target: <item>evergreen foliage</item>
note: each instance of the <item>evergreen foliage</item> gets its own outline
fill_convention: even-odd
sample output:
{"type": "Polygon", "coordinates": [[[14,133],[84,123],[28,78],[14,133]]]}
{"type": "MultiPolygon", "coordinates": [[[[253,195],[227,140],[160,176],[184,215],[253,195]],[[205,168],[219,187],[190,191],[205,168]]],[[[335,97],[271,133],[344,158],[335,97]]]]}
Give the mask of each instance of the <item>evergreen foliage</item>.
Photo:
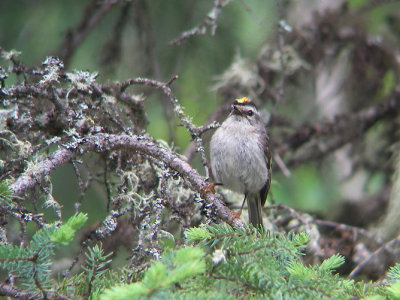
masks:
{"type": "Polygon", "coordinates": [[[121,299],[132,299],[150,296],[163,298],[170,296],[174,291],[174,284],[182,283],[186,280],[191,278],[196,275],[204,273],[206,269],[206,265],[204,257],[205,254],[203,250],[197,247],[189,247],[191,246],[174,251],[170,250],[166,251],[164,258],[160,261],[155,262],[146,272],[142,281],[123,286],[117,286],[106,291],[100,298],[104,300],[121,299]]]}
{"type": "Polygon", "coordinates": [[[79,213],[69,218],[67,222],[59,227],[52,233],[51,238],[53,242],[65,245],[69,244],[72,240],[74,238],[75,232],[81,228],[87,220],[87,215],[82,213],[79,213]]]}
{"type": "Polygon", "coordinates": [[[79,298],[83,295],[91,295],[91,298],[95,299],[97,295],[110,285],[110,282],[114,284],[126,276],[126,270],[116,271],[111,271],[106,267],[111,261],[110,256],[111,258],[112,253],[106,254],[105,255],[101,244],[98,244],[88,250],[85,254],[86,259],[85,264],[81,266],[82,271],[77,274],[70,279],[65,279],[63,285],[63,293],[79,298]]]}
{"type": "Polygon", "coordinates": [[[4,269],[10,274],[17,277],[22,286],[31,291],[40,291],[41,293],[46,290],[51,290],[54,284],[51,275],[51,267],[55,253],[54,250],[58,245],[66,245],[73,239],[75,232],[83,226],[87,218],[86,214],[80,213],[71,217],[65,224],[58,227],[54,224],[50,225],[39,230],[34,234],[28,246],[18,246],[11,244],[4,244],[0,245],[0,267],[4,269]]]}
{"type": "Polygon", "coordinates": [[[0,28],[0,197],[0,297],[31,299],[329,299],[400,299],[400,263],[385,272],[399,257],[400,154],[398,141],[400,104],[399,1],[352,0],[348,1],[133,1],[43,1],[40,8],[4,0],[0,28]],[[274,153],[273,202],[265,208],[273,232],[244,226],[232,211],[238,204],[223,187],[214,194],[204,189],[212,180],[206,153],[208,139],[229,112],[231,100],[249,95],[258,106],[271,137],[269,144],[274,153]],[[339,266],[345,272],[353,268],[348,278],[335,272],[339,266]],[[81,212],[89,212],[92,223],[81,231],[89,216],[81,212]],[[235,227],[215,224],[222,221],[235,227]]]}
{"type": "Polygon", "coordinates": [[[300,260],[303,251],[308,241],[308,236],[304,233],[289,235],[265,232],[251,228],[234,228],[224,225],[216,225],[203,228],[191,228],[186,231],[187,241],[191,243],[198,243],[196,247],[190,246],[174,250],[168,249],[161,260],[153,263],[145,273],[143,280],[131,284],[115,286],[105,291],[100,300],[143,299],[300,299],[348,299],[352,298],[375,299],[383,299],[387,297],[394,299],[400,295],[397,282],[394,278],[399,278],[398,267],[393,267],[388,276],[397,283],[387,286],[376,286],[342,278],[333,270],[344,263],[344,258],[339,255],[334,255],[317,266],[304,266],[300,260]]]}
{"type": "Polygon", "coordinates": [[[0,201],[5,204],[9,205],[11,204],[10,200],[11,194],[12,196],[12,192],[8,187],[8,186],[5,181],[1,181],[0,184],[0,201]]]}
{"type": "Polygon", "coordinates": [[[305,266],[300,259],[309,240],[307,233],[292,234],[279,234],[250,227],[242,228],[233,228],[227,225],[219,225],[191,228],[185,231],[187,245],[177,246],[173,243],[165,243],[162,258],[145,265],[139,269],[122,268],[118,269],[109,268],[112,253],[105,254],[100,243],[90,248],[85,255],[86,259],[79,272],[73,275],[55,278],[52,274],[51,267],[55,260],[54,256],[56,247],[68,244],[87,219],[85,214],[80,213],[73,216],[60,226],[53,224],[37,231],[28,245],[4,244],[0,246],[0,267],[16,278],[15,284],[33,293],[31,297],[40,298],[44,295],[61,295],[78,299],[84,298],[105,300],[126,299],[311,299],[400,299],[400,266],[396,265],[389,270],[385,284],[376,284],[359,282],[342,278],[333,271],[345,262],[341,255],[334,255],[316,266],[305,266]]]}
{"type": "Polygon", "coordinates": [[[27,286],[27,289],[34,290],[38,287],[35,281],[40,282],[40,286],[43,288],[49,288],[51,285],[50,270],[51,262],[51,258],[54,254],[55,243],[51,241],[51,236],[55,230],[55,226],[53,225],[38,231],[33,237],[29,245],[25,247],[6,244],[0,246],[0,266],[9,272],[19,277],[23,285],[27,286]]]}

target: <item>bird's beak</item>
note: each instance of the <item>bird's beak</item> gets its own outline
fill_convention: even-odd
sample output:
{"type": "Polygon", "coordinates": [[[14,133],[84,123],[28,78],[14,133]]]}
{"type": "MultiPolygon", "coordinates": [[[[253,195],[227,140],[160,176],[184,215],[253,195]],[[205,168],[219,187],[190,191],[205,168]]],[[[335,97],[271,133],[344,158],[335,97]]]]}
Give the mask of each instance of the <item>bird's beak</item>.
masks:
{"type": "Polygon", "coordinates": [[[242,116],[243,115],[242,113],[236,105],[232,105],[232,113],[236,115],[242,116]]]}

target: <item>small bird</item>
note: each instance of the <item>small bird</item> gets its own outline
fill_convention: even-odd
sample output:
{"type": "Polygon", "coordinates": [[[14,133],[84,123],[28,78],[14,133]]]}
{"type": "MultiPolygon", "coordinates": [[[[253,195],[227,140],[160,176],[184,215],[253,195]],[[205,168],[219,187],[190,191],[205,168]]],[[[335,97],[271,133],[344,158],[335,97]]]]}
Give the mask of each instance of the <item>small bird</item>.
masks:
{"type": "Polygon", "coordinates": [[[259,113],[255,105],[247,96],[236,100],[231,106],[231,111],[228,117],[216,131],[212,137],[210,144],[210,155],[212,171],[216,184],[221,184],[233,191],[244,194],[244,198],[242,206],[239,212],[239,217],[246,198],[248,204],[249,222],[255,227],[263,227],[262,214],[262,208],[265,204],[271,181],[271,157],[269,149],[269,138],[259,113]]]}

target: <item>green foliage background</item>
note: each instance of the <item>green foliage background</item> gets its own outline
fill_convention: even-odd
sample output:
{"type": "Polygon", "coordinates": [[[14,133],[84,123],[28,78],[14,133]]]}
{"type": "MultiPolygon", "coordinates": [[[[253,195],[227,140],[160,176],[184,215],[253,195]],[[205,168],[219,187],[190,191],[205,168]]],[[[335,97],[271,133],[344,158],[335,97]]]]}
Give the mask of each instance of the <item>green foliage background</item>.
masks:
{"type": "MultiPolygon", "coordinates": [[[[185,31],[197,25],[213,7],[214,1],[155,0],[141,2],[141,9],[130,11],[129,24],[123,32],[122,55],[113,66],[101,64],[102,48],[113,35],[113,25],[118,16],[118,10],[112,10],[95,28],[78,48],[68,66],[68,71],[75,69],[79,70],[98,71],[100,75],[96,82],[105,82],[142,76],[165,81],[175,75],[180,76],[173,86],[174,92],[188,116],[192,117],[195,124],[202,125],[223,99],[221,95],[211,89],[216,82],[216,78],[228,68],[238,53],[250,61],[255,61],[262,47],[269,43],[275,43],[278,17],[278,5],[286,1],[258,0],[233,1],[223,9],[217,21],[218,26],[215,36],[208,34],[194,36],[182,46],[168,46],[169,42],[185,31]]],[[[69,28],[73,28],[82,17],[83,9],[89,2],[80,0],[60,1],[49,0],[29,1],[1,0],[0,5],[0,46],[6,50],[15,49],[22,52],[20,60],[32,66],[40,64],[47,56],[56,54],[69,28]]],[[[292,169],[290,179],[278,172],[274,173],[271,195],[275,201],[286,203],[291,207],[317,213],[331,213],[341,196],[337,188],[339,180],[333,170],[311,163],[292,169]]],[[[340,257],[333,257],[334,264],[330,267],[308,267],[292,262],[299,259],[301,247],[288,238],[284,242],[296,249],[289,259],[279,261],[280,276],[289,282],[295,284],[313,285],[316,278],[323,279],[324,284],[330,281],[339,286],[329,285],[331,289],[337,287],[338,299],[353,295],[360,297],[395,297],[400,294],[398,284],[399,275],[398,266],[391,271],[388,289],[369,291],[370,286],[354,286],[332,274],[332,270],[340,264],[340,257]]],[[[185,273],[188,277],[165,282],[157,292],[166,297],[176,293],[183,299],[188,295],[176,288],[177,283],[193,287],[193,276],[209,285],[211,289],[219,288],[218,283],[210,281],[204,271],[212,272],[214,267],[223,269],[222,265],[212,266],[212,256],[217,249],[230,248],[226,245],[236,239],[238,243],[255,245],[240,232],[234,235],[231,229],[218,227],[210,237],[193,238],[195,231],[188,231],[189,242],[201,243],[202,251],[194,273],[185,273]],[[224,236],[220,240],[218,234],[224,236]]],[[[54,195],[62,205],[65,224],[57,232],[42,238],[54,244],[66,244],[72,241],[75,230],[67,220],[73,215],[73,206],[79,192],[71,165],[67,165],[51,173],[54,184],[54,195]]],[[[159,95],[153,93],[145,102],[149,121],[148,132],[157,139],[163,139],[183,153],[190,142],[190,135],[175,119],[176,132],[172,135],[168,129],[169,120],[165,118],[159,95]]],[[[122,270],[117,273],[102,273],[108,257],[98,245],[88,252],[86,270],[72,280],[80,281],[84,276],[82,291],[86,292],[94,274],[109,276],[109,286],[98,281],[98,293],[104,288],[115,284],[121,276],[127,276],[128,271],[122,270]]],[[[399,3],[379,7],[363,17],[359,24],[366,25],[365,31],[386,38],[399,31],[397,22],[389,25],[387,15],[399,8],[399,3]]],[[[89,225],[104,218],[105,212],[96,208],[106,205],[104,188],[94,184],[88,191],[83,202],[82,211],[87,212],[89,225]]],[[[139,281],[153,281],[151,268],[168,268],[172,274],[177,264],[174,260],[180,249],[167,249],[165,261],[152,266],[148,271],[132,276],[139,281]]],[[[296,115],[306,115],[311,113],[297,103],[288,101],[276,108],[272,107],[267,108],[296,121],[296,115]]],[[[372,196],[380,191],[385,182],[382,173],[377,172],[371,175],[364,188],[367,195],[372,196]]],[[[396,85],[395,71],[389,71],[383,76],[380,96],[390,95],[396,85]]],[[[248,271],[251,283],[262,285],[263,271],[256,268],[248,271]]],[[[60,256],[78,247],[76,239],[71,245],[57,250],[60,256]]],[[[353,0],[348,2],[351,9],[356,9],[370,1],[366,0],[353,0]]],[[[282,254],[278,249],[272,254],[268,248],[264,259],[271,259],[282,254]]],[[[370,133],[372,141],[380,133],[379,124],[370,133]]],[[[9,78],[7,84],[15,83],[15,78],[9,78]]],[[[34,235],[33,228],[28,228],[29,235],[34,235]]],[[[220,271],[237,272],[238,268],[220,271]]],[[[250,289],[251,296],[257,297],[257,293],[250,289]]],[[[199,161],[195,161],[197,169],[201,170],[199,161]]],[[[279,242],[265,235],[266,240],[279,242]]],[[[19,254],[26,250],[12,249],[19,254]]],[[[227,292],[234,288],[227,284],[227,292]]],[[[211,295],[204,294],[204,300],[211,295]]],[[[52,211],[48,210],[51,219],[52,211]]],[[[284,248],[284,255],[288,255],[284,248]]]]}
{"type": "MultiPolygon", "coordinates": [[[[142,19],[134,14],[130,16],[132,24],[125,29],[123,36],[123,52],[120,62],[111,71],[100,64],[101,51],[99,50],[113,34],[112,24],[118,16],[117,10],[110,12],[95,28],[73,56],[69,69],[97,71],[102,75],[96,81],[104,82],[142,76],[166,81],[172,76],[178,74],[180,78],[174,84],[174,92],[185,109],[185,113],[193,118],[194,124],[201,125],[215,109],[221,100],[211,88],[215,83],[215,77],[227,69],[238,51],[244,57],[254,59],[276,26],[277,10],[275,0],[261,1],[255,0],[245,1],[250,11],[239,1],[233,1],[224,8],[218,20],[218,26],[215,36],[211,37],[209,33],[191,38],[183,47],[168,46],[168,42],[195,26],[201,21],[214,5],[214,1],[191,1],[181,0],[167,1],[158,0],[154,1],[143,1],[145,8],[141,13],[145,13],[149,22],[151,37],[147,37],[135,27],[135,19],[142,19]],[[145,51],[146,39],[151,39],[151,56],[145,51]]],[[[73,0],[69,1],[20,1],[6,0],[0,2],[0,44],[3,49],[16,49],[22,52],[20,59],[28,64],[34,65],[42,62],[46,56],[56,53],[63,40],[68,29],[74,27],[82,16],[82,12],[88,1],[73,0]]],[[[190,136],[184,128],[178,127],[171,141],[168,131],[168,126],[157,94],[145,102],[149,120],[148,131],[157,139],[163,139],[175,145],[183,152],[189,144],[190,136]]],[[[52,174],[55,181],[54,192],[56,197],[72,215],[72,207],[70,199],[76,197],[78,190],[71,166],[65,166],[52,174]]],[[[103,191],[90,188],[88,196],[91,201],[83,201],[84,205],[93,203],[85,209],[90,210],[101,202],[103,191]]],[[[280,194],[278,202],[287,202],[284,194],[280,194]]],[[[285,189],[285,183],[279,180],[285,189]]]]}
{"type": "MultiPolygon", "coordinates": [[[[277,30],[278,6],[283,6],[286,2],[249,0],[244,3],[240,1],[233,1],[224,8],[218,20],[216,34],[212,37],[208,31],[206,35],[198,35],[190,39],[182,46],[168,46],[169,42],[185,31],[197,25],[214,5],[214,1],[193,1],[181,0],[167,1],[158,0],[154,1],[142,1],[142,9],[130,14],[128,24],[122,35],[123,45],[121,58],[112,68],[101,64],[102,48],[113,33],[113,25],[118,16],[118,10],[113,10],[99,23],[78,48],[71,61],[68,69],[98,71],[101,75],[96,81],[104,82],[142,76],[166,81],[172,76],[177,74],[180,78],[174,84],[174,91],[185,110],[187,115],[192,117],[195,124],[201,125],[215,109],[221,101],[221,96],[210,88],[216,83],[215,78],[226,70],[234,59],[236,53],[250,60],[255,60],[261,48],[270,42],[277,30]],[[139,22],[147,22],[146,32],[141,31],[138,26],[139,22]]],[[[38,1],[26,1],[3,0],[0,4],[0,44],[5,50],[14,49],[22,52],[20,59],[30,65],[40,64],[47,55],[56,54],[69,29],[74,28],[82,17],[83,9],[89,2],[77,0],[63,1],[44,0],[38,1]]],[[[330,212],[340,198],[340,193],[337,189],[338,179],[334,172],[326,168],[321,171],[316,165],[308,165],[297,169],[292,169],[292,178],[287,178],[280,173],[275,173],[272,188],[272,196],[276,202],[315,212],[330,212]]],[[[168,122],[163,113],[163,108],[157,95],[152,95],[145,103],[149,121],[148,130],[156,139],[163,139],[174,145],[183,153],[190,142],[190,137],[187,131],[176,123],[177,129],[173,136],[168,133],[168,122]]],[[[54,190],[57,198],[71,215],[73,210],[70,199],[76,197],[78,191],[71,166],[66,166],[52,173],[55,183],[54,190]]],[[[387,15],[398,8],[398,4],[381,6],[369,13],[363,23],[368,25],[367,31],[383,36],[388,32],[387,15]]],[[[90,187],[87,197],[92,200],[83,202],[87,211],[103,202],[104,190],[90,187]]],[[[294,115],[306,113],[298,105],[288,102],[278,107],[276,112],[289,116],[292,120],[294,115]]],[[[384,85],[389,92],[394,88],[393,72],[384,78],[384,85]]],[[[365,190],[378,190],[384,182],[377,180],[368,183],[365,190]]],[[[348,2],[351,9],[357,9],[369,1],[352,0],[348,2]]],[[[90,214],[89,218],[94,220],[101,216],[90,214]]],[[[197,159],[198,170],[202,169],[197,159]]]]}
{"type": "MultiPolygon", "coordinates": [[[[218,20],[218,26],[215,36],[211,37],[209,33],[191,38],[183,47],[168,46],[168,42],[177,37],[180,33],[197,25],[214,5],[213,1],[189,1],[183,0],[159,1],[143,1],[145,9],[141,12],[146,14],[144,18],[148,18],[150,37],[136,28],[134,22],[125,29],[123,36],[123,46],[121,60],[112,70],[100,64],[101,53],[100,49],[113,34],[112,24],[118,16],[117,10],[110,12],[95,28],[79,48],[72,58],[69,69],[97,71],[102,75],[96,81],[104,82],[142,76],[163,80],[177,74],[181,77],[174,85],[174,92],[184,107],[187,115],[192,117],[195,124],[201,125],[216,108],[221,99],[211,88],[215,83],[215,77],[225,71],[233,61],[236,53],[251,60],[255,59],[262,46],[266,44],[272,32],[276,31],[277,13],[277,3],[271,0],[265,1],[251,0],[246,2],[246,6],[239,1],[233,1],[224,8],[218,20]],[[151,54],[146,53],[146,39],[151,39],[151,54]]],[[[56,53],[69,28],[73,28],[82,16],[82,11],[88,2],[76,0],[66,1],[21,1],[5,0],[0,2],[0,43],[3,49],[16,49],[22,52],[20,59],[28,64],[34,65],[40,63],[47,56],[56,53]]],[[[324,211],[335,198],[331,183],[336,181],[334,175],[328,173],[323,177],[316,175],[316,170],[313,165],[299,170],[295,170],[291,180],[277,174],[273,183],[272,189],[275,200],[296,207],[307,208],[312,211],[324,211]],[[322,202],[320,195],[329,195],[322,202]]],[[[183,153],[190,141],[190,136],[185,129],[179,126],[172,139],[168,132],[168,122],[165,118],[157,95],[145,101],[149,119],[148,132],[158,139],[164,139],[177,146],[183,153]]],[[[65,166],[52,174],[55,181],[55,196],[72,214],[72,208],[69,200],[77,195],[78,189],[74,179],[63,180],[73,176],[71,166],[65,166]]],[[[90,189],[88,196],[95,207],[99,204],[103,191],[90,189]]],[[[132,13],[131,20],[142,19],[132,13]]],[[[289,107],[283,107],[284,112],[289,107]]],[[[297,113],[296,109],[290,113],[297,113]]]]}
{"type": "MultiPolygon", "coordinates": [[[[197,25],[214,5],[214,1],[186,1],[182,0],[166,1],[155,1],[144,1],[144,12],[149,22],[151,37],[143,37],[146,33],[138,31],[134,24],[128,27],[123,36],[124,49],[121,61],[113,72],[106,72],[100,64],[101,51],[99,49],[113,33],[111,24],[118,16],[117,11],[113,11],[102,20],[79,48],[71,62],[69,69],[98,71],[103,75],[97,81],[120,80],[133,77],[144,76],[165,80],[177,74],[181,77],[173,90],[185,108],[188,115],[192,116],[196,124],[201,125],[218,105],[218,98],[215,92],[210,92],[210,87],[214,82],[213,78],[224,71],[232,61],[237,50],[244,56],[254,57],[267,39],[276,19],[275,1],[245,1],[252,11],[248,13],[240,2],[233,2],[225,7],[218,21],[218,28],[213,38],[208,34],[191,39],[182,49],[176,46],[168,46],[169,42],[177,37],[180,33],[197,25]],[[151,38],[151,58],[146,52],[144,39],[151,38]],[[154,69],[153,63],[159,65],[159,75],[154,69]]],[[[0,36],[1,46],[5,49],[17,49],[22,52],[21,60],[30,64],[36,64],[42,62],[46,56],[54,52],[63,40],[68,28],[73,27],[80,20],[83,8],[87,5],[88,1],[73,0],[69,1],[19,1],[5,0],[0,3],[0,36]]],[[[147,101],[150,122],[149,131],[157,138],[168,140],[167,128],[158,100],[147,101]]],[[[183,130],[179,130],[175,142],[180,147],[185,148],[189,142],[189,135],[183,130]]],[[[132,14],[131,19],[141,19],[132,14]]]]}

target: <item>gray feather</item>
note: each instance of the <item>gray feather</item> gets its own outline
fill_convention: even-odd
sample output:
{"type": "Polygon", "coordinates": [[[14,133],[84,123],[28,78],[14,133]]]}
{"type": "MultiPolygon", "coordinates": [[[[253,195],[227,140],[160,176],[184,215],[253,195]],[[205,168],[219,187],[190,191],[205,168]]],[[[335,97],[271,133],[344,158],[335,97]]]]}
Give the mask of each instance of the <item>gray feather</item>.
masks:
{"type": "Polygon", "coordinates": [[[258,194],[249,194],[247,197],[248,211],[249,219],[249,223],[253,225],[255,227],[263,227],[262,210],[262,205],[260,197],[261,196],[257,193],[258,194]]]}
{"type": "Polygon", "coordinates": [[[256,227],[263,226],[262,217],[262,207],[265,203],[269,189],[271,180],[271,159],[268,146],[268,137],[260,116],[258,112],[253,104],[245,105],[242,104],[237,106],[233,105],[230,115],[216,131],[213,136],[210,143],[210,154],[212,171],[216,182],[221,183],[227,188],[239,193],[245,194],[247,199],[249,216],[249,222],[256,227]]]}

